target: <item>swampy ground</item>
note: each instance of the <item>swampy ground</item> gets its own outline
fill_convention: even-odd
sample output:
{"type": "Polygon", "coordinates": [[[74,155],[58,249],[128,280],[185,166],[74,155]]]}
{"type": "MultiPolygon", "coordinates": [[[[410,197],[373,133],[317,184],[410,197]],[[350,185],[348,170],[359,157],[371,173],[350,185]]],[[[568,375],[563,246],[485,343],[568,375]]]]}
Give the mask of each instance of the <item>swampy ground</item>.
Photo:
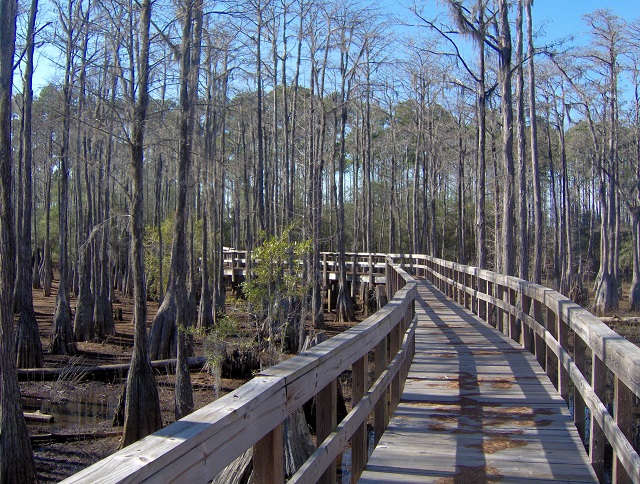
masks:
{"type": "MultiPolygon", "coordinates": [[[[97,381],[83,376],[83,366],[129,363],[133,344],[132,300],[116,292],[113,304],[114,314],[121,317],[116,319],[116,334],[104,341],[78,342],[78,355],[71,357],[50,355],[49,350],[52,322],[55,306],[56,280],[51,296],[45,297],[40,290],[34,290],[34,304],[45,357],[45,368],[64,368],[62,374],[53,381],[21,381],[20,385],[24,412],[29,413],[38,412],[53,416],[53,423],[27,421],[32,442],[39,482],[57,482],[79,471],[118,450],[122,429],[111,423],[126,381],[123,377],[114,381],[97,381]]],[[[251,377],[233,379],[216,376],[205,367],[191,372],[195,409],[200,408],[243,384],[251,377]]],[[[174,422],[174,376],[158,372],[156,376],[164,426],[174,422]]],[[[350,326],[331,323],[331,315],[327,315],[328,323],[327,336],[336,334],[350,326]]],[[[202,355],[206,343],[203,337],[194,335],[194,355],[202,355]]],[[[158,307],[157,301],[148,301],[148,327],[150,328],[158,307]]],[[[234,306],[234,295],[228,294],[228,303],[234,306]]],[[[249,328],[242,328],[247,338],[251,338],[249,328]]],[[[75,298],[71,297],[71,307],[75,309],[75,298]]]]}

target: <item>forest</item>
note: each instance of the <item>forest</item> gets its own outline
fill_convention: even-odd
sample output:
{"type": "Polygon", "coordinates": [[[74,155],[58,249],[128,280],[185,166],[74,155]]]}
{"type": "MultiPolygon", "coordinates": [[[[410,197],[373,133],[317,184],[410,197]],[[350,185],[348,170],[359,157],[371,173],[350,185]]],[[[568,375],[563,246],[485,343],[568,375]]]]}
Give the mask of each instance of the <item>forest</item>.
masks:
{"type": "MultiPolygon", "coordinates": [[[[601,316],[618,311],[625,285],[631,310],[640,310],[640,20],[624,19],[607,10],[596,10],[582,19],[589,38],[585,46],[568,37],[548,45],[539,43],[533,0],[446,0],[448,15],[431,19],[417,3],[400,16],[369,2],[322,0],[177,1],[153,0],[0,0],[0,199],[0,381],[0,482],[29,482],[35,474],[21,411],[16,369],[43,367],[43,353],[74,356],[78,342],[104,339],[114,334],[114,292],[133,298],[134,347],[127,384],[124,446],[162,427],[150,361],[177,356],[176,419],[190,412],[187,327],[214,328],[225,309],[224,248],[253,251],[283,233],[290,244],[302,243],[309,252],[301,275],[306,281],[299,317],[321,327],[320,251],[336,252],[343,277],[346,252],[421,253],[493,270],[552,287],[601,316]],[[35,291],[55,298],[50,341],[41,341],[32,304],[35,291]],[[148,301],[158,302],[158,314],[148,314],[148,301]],[[46,79],[36,91],[33,79],[46,79]]],[[[335,317],[340,321],[354,321],[353,302],[342,276],[335,317]]]]}

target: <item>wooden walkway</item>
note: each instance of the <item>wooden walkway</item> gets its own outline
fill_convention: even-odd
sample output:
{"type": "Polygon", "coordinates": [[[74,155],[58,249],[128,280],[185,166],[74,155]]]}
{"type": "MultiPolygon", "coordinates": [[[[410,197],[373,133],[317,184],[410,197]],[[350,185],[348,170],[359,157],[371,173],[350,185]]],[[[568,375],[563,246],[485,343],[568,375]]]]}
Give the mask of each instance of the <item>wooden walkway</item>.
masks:
{"type": "Polygon", "coordinates": [[[419,482],[456,483],[515,482],[530,483],[555,482],[598,482],[566,405],[532,355],[508,338],[447,298],[427,282],[421,282],[415,308],[419,320],[416,338],[416,354],[400,404],[374,452],[359,482],[366,483],[396,483],[419,482]]]}

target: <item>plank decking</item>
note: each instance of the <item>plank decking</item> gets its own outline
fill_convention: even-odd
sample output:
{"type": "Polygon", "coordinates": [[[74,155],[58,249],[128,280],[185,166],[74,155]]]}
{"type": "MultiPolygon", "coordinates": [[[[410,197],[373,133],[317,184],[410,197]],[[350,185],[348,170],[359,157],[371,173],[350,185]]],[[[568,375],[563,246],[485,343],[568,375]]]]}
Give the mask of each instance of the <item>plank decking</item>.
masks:
{"type": "Polygon", "coordinates": [[[511,340],[444,296],[429,283],[421,280],[416,306],[418,325],[416,337],[416,353],[400,404],[361,477],[361,483],[389,483],[428,482],[449,483],[524,482],[598,482],[565,404],[533,356],[511,340]]]}

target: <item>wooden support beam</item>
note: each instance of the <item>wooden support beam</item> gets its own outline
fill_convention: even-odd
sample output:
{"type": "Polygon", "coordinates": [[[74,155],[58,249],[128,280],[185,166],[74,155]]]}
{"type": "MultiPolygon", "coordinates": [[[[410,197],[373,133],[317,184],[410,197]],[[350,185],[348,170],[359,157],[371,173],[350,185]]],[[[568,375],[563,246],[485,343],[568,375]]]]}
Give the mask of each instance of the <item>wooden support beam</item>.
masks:
{"type": "MultiPolygon", "coordinates": [[[[351,443],[352,451],[352,459],[351,482],[356,483],[366,464],[368,454],[366,420],[358,428],[353,435],[351,443]]],[[[357,360],[352,366],[352,406],[354,407],[363,397],[368,387],[368,354],[357,360]]]]}
{"type": "Polygon", "coordinates": [[[257,484],[263,484],[280,483],[284,482],[284,464],[283,441],[283,424],[279,424],[264,437],[254,445],[253,452],[253,481],[257,484]]]}
{"type": "MultiPolygon", "coordinates": [[[[604,432],[591,411],[590,420],[590,435],[589,454],[592,465],[600,482],[604,482],[604,460],[605,446],[606,442],[604,432]]],[[[605,391],[606,393],[606,368],[600,359],[594,354],[592,354],[592,375],[591,384],[595,393],[606,406],[605,391]]]]}
{"type": "MultiPolygon", "coordinates": [[[[337,380],[334,379],[323,389],[316,395],[316,436],[318,444],[322,443],[331,433],[337,425],[337,380]]],[[[321,478],[318,482],[320,484],[334,484],[336,476],[336,462],[334,461],[327,469],[321,478]]]]}
{"type": "MultiPolygon", "coordinates": [[[[585,402],[578,390],[574,387],[573,395],[574,407],[574,423],[583,442],[585,439],[585,402]]],[[[586,374],[585,354],[587,346],[584,341],[576,334],[574,334],[574,351],[573,358],[576,365],[584,377],[586,374]]]]}
{"type": "MultiPolygon", "coordinates": [[[[388,390],[383,397],[381,397],[375,407],[374,416],[374,447],[378,442],[387,425],[388,419],[388,390]]],[[[386,368],[388,364],[387,338],[385,337],[376,346],[374,352],[374,381],[379,377],[386,368]]]]}
{"type": "MultiPolygon", "coordinates": [[[[632,441],[634,424],[633,405],[633,393],[621,382],[619,378],[614,377],[614,417],[616,423],[630,443],[632,441]]],[[[631,484],[632,480],[622,464],[618,456],[614,449],[613,459],[612,482],[619,484],[631,484]]]]}

